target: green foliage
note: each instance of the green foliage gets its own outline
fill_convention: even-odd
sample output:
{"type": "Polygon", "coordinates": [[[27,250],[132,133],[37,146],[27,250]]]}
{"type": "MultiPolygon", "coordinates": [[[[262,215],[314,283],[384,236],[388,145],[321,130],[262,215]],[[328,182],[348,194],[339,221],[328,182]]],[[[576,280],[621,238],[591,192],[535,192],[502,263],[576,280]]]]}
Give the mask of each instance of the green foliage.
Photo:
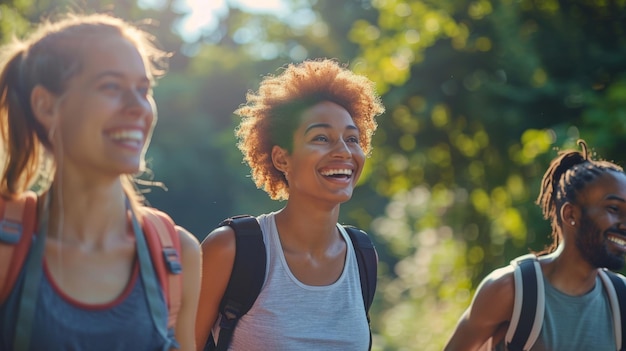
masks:
{"type": "Polygon", "coordinates": [[[18,9],[13,7],[6,4],[0,4],[0,38],[8,38],[4,40],[6,40],[15,36],[19,36],[27,31],[30,27],[30,23],[23,16],[18,9]]]}
{"type": "Polygon", "coordinates": [[[600,3],[585,1],[417,1],[382,0],[373,2],[380,15],[376,21],[355,21],[349,38],[361,46],[361,53],[354,60],[356,69],[377,81],[380,91],[384,92],[388,112],[381,124],[382,132],[377,135],[376,166],[369,183],[379,193],[391,199],[384,214],[373,221],[374,232],[398,261],[381,294],[381,308],[390,313],[401,308],[395,315],[382,314],[378,327],[384,336],[376,347],[386,350],[412,349],[416,350],[441,349],[457,318],[480,280],[491,270],[530,249],[539,250],[549,241],[549,226],[534,203],[540,180],[556,147],[573,147],[576,139],[582,137],[608,157],[620,157],[624,127],[624,41],[623,4],[615,2],[600,3]],[[431,294],[413,295],[426,284],[431,294]],[[421,203],[421,210],[416,212],[413,202],[421,203]],[[444,262],[436,258],[438,253],[447,258],[444,262]],[[456,292],[456,298],[441,291],[456,292]],[[444,275],[448,291],[442,284],[444,275]]]}
{"type": "Polygon", "coordinates": [[[603,157],[623,164],[626,144],[626,32],[624,1],[558,0],[420,0],[289,1],[292,11],[287,18],[250,14],[232,8],[214,31],[203,32],[195,42],[184,42],[173,29],[183,15],[172,0],[163,1],[159,7],[140,7],[133,1],[84,0],[80,10],[71,1],[9,0],[0,5],[0,42],[24,33],[43,15],[67,10],[108,11],[132,21],[156,19],[146,27],[172,55],[170,71],[154,90],[160,117],[148,155],[153,174],[145,176],[164,183],[168,192],[155,188],[146,196],[152,204],[169,212],[175,220],[201,238],[226,216],[242,213],[258,214],[281,207],[254,186],[235,146],[233,112],[245,99],[246,90],[255,89],[263,75],[276,73],[284,64],[309,58],[334,57],[375,81],[387,108],[374,139],[374,150],[353,199],[342,207],[342,220],[368,230],[376,242],[381,261],[379,290],[373,308],[374,350],[440,350],[482,278],[491,270],[530,250],[541,250],[550,240],[550,227],[534,203],[542,176],[557,148],[572,148],[581,136],[603,157]]]}

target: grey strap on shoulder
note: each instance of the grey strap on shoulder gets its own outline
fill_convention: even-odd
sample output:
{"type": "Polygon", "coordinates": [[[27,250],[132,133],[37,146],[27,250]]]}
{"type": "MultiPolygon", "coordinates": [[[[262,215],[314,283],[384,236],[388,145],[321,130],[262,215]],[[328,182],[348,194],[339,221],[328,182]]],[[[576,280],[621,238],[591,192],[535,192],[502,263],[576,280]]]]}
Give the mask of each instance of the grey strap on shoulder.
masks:
{"type": "Polygon", "coordinates": [[[613,320],[614,332],[616,347],[618,351],[622,350],[624,345],[623,340],[624,334],[622,322],[622,316],[626,310],[626,306],[619,303],[619,297],[624,298],[624,294],[626,289],[626,285],[623,278],[621,276],[602,268],[604,269],[598,269],[598,273],[601,280],[602,281],[608,296],[611,308],[613,320]]]}
{"type": "Polygon", "coordinates": [[[510,324],[505,337],[506,346],[509,351],[525,351],[530,349],[537,339],[541,330],[544,315],[545,305],[545,292],[542,271],[536,256],[533,253],[518,257],[510,262],[514,269],[515,294],[514,301],[514,306],[510,324]]]}
{"type": "Polygon", "coordinates": [[[135,235],[137,255],[139,263],[139,273],[143,283],[148,306],[155,327],[165,342],[162,351],[167,351],[173,348],[179,349],[179,345],[175,340],[173,334],[173,330],[169,331],[167,327],[168,321],[168,315],[160,298],[161,294],[161,288],[152,264],[152,261],[143,230],[130,204],[128,198],[126,198],[126,204],[127,208],[130,213],[133,229],[135,235]]]}
{"type": "Polygon", "coordinates": [[[14,350],[29,350],[33,327],[40,283],[43,272],[43,259],[45,248],[45,243],[48,227],[50,194],[44,198],[44,207],[40,214],[39,223],[39,233],[35,235],[32,251],[28,256],[27,260],[24,267],[25,271],[25,279],[19,303],[16,323],[14,345],[14,350]]]}

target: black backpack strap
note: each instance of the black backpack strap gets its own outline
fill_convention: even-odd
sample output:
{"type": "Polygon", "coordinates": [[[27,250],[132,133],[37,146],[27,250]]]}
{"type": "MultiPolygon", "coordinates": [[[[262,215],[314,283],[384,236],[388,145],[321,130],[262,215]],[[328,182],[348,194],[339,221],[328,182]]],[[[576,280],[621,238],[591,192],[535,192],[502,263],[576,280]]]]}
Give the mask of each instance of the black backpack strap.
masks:
{"type": "Polygon", "coordinates": [[[530,349],[539,335],[543,321],[545,306],[545,296],[542,271],[536,256],[533,254],[528,254],[513,260],[511,264],[514,266],[515,296],[513,312],[508,330],[505,337],[507,349],[510,351],[521,351],[530,349]]]}
{"type": "MultiPolygon", "coordinates": [[[[368,235],[363,231],[355,227],[343,225],[350,238],[353,246],[355,250],[359,271],[362,295],[363,297],[368,325],[370,322],[370,315],[369,311],[374,298],[377,282],[377,273],[378,257],[374,246],[368,235]]],[[[370,348],[371,350],[372,338],[370,331],[370,348]]]]}
{"type": "Polygon", "coordinates": [[[625,315],[626,317],[626,301],[624,300],[626,297],[626,285],[623,278],[617,274],[606,269],[599,269],[598,272],[607,293],[611,305],[616,346],[618,351],[622,351],[626,349],[626,330],[624,320],[625,315]]]}
{"type": "Polygon", "coordinates": [[[220,332],[218,338],[217,345],[213,347],[213,336],[209,337],[208,343],[205,349],[212,350],[225,351],[230,343],[238,320],[250,310],[260,292],[265,279],[266,265],[266,251],[260,226],[256,218],[248,215],[243,215],[226,219],[218,226],[229,226],[235,231],[236,245],[235,258],[231,275],[223,297],[220,304],[220,332]]]}
{"type": "Polygon", "coordinates": [[[360,274],[361,288],[366,311],[368,313],[374,298],[377,282],[377,273],[378,257],[374,246],[368,235],[363,231],[352,226],[344,226],[351,240],[355,251],[360,274]]]}

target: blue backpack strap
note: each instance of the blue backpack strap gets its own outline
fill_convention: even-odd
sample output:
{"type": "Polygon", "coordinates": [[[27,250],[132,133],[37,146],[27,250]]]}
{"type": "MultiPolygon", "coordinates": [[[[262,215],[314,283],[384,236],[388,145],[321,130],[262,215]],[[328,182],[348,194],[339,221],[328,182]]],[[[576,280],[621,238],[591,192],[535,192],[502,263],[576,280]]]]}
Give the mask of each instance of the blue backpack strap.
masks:
{"type": "Polygon", "coordinates": [[[260,292],[265,280],[265,276],[267,260],[265,246],[261,229],[256,218],[248,215],[241,215],[224,220],[219,226],[229,226],[235,231],[236,245],[236,252],[231,275],[223,297],[220,304],[220,330],[216,346],[211,334],[204,350],[211,350],[226,351],[230,343],[238,320],[249,311],[260,292]]]}
{"type": "Polygon", "coordinates": [[[152,320],[159,334],[165,342],[162,351],[167,351],[172,348],[179,349],[179,345],[175,339],[173,333],[173,329],[168,330],[168,312],[160,298],[162,295],[162,288],[159,283],[158,277],[153,265],[149,247],[142,227],[127,198],[126,199],[126,205],[131,215],[131,219],[136,242],[136,247],[139,266],[139,274],[144,285],[145,293],[152,320]]]}
{"type": "Polygon", "coordinates": [[[517,258],[510,263],[514,266],[515,295],[513,312],[505,338],[506,347],[510,351],[522,351],[529,350],[535,342],[539,335],[542,326],[545,308],[545,296],[543,278],[541,268],[536,256],[533,254],[528,254],[517,258]]]}
{"type": "MultiPolygon", "coordinates": [[[[363,231],[355,227],[343,225],[350,238],[355,251],[359,270],[361,288],[368,324],[370,323],[370,315],[369,311],[374,298],[377,282],[377,273],[378,257],[374,246],[368,235],[363,231]]],[[[370,350],[372,342],[371,329],[370,331],[370,350]]]]}
{"type": "Polygon", "coordinates": [[[14,346],[14,350],[29,350],[32,337],[32,329],[38,297],[39,286],[43,272],[43,259],[45,248],[45,241],[48,227],[49,213],[50,194],[44,198],[43,210],[41,211],[39,221],[39,232],[33,240],[32,251],[29,253],[23,268],[25,270],[24,281],[19,301],[15,331],[14,346]]]}
{"type": "Polygon", "coordinates": [[[626,298],[626,285],[622,276],[603,268],[598,270],[598,273],[603,283],[609,299],[612,311],[616,349],[619,351],[625,350],[626,346],[625,342],[626,332],[624,321],[624,316],[626,316],[626,301],[623,300],[626,298]]]}

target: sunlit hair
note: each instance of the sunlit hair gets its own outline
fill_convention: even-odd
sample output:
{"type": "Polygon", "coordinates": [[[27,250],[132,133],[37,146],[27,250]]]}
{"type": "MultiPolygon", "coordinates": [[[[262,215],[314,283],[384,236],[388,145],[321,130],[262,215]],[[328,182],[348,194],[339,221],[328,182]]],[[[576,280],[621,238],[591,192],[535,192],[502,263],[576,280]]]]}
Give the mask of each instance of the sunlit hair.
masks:
{"type": "Polygon", "coordinates": [[[252,177],[256,185],[266,191],[271,198],[281,200],[288,198],[288,186],[283,174],[274,167],[271,157],[272,146],[277,145],[291,152],[293,147],[293,134],[300,124],[302,112],[322,101],[334,102],[348,111],[360,133],[360,146],[367,155],[371,150],[371,139],[377,127],[375,117],[385,111],[372,81],[363,76],[357,75],[331,59],[305,61],[301,64],[289,64],[279,76],[266,76],[261,83],[258,92],[247,93],[247,103],[234,112],[243,117],[235,133],[239,140],[238,146],[244,156],[244,161],[250,166],[252,177]]]}
{"type": "Polygon", "coordinates": [[[561,151],[556,158],[553,159],[543,177],[540,192],[536,202],[541,208],[545,219],[551,220],[553,242],[546,252],[551,252],[556,250],[561,239],[558,233],[558,229],[562,222],[560,215],[561,207],[567,202],[577,204],[577,195],[591,183],[600,176],[609,172],[623,172],[622,167],[609,161],[601,160],[593,160],[589,153],[587,145],[584,140],[579,140],[578,145],[582,147],[582,151],[570,150],[561,151]]]}
{"type": "MultiPolygon", "coordinates": [[[[133,43],[142,57],[150,79],[154,79],[164,73],[167,67],[167,54],[157,48],[151,36],[141,29],[118,18],[103,14],[80,15],[76,14],[69,14],[57,20],[47,20],[41,23],[30,36],[22,40],[16,39],[11,43],[0,48],[0,124],[0,136],[2,140],[3,165],[0,195],[6,198],[11,198],[24,191],[32,188],[36,182],[50,177],[42,173],[54,171],[54,161],[46,157],[46,149],[50,150],[51,144],[45,129],[36,119],[33,113],[30,98],[34,87],[40,85],[57,96],[62,96],[67,87],[68,80],[82,71],[84,56],[90,49],[90,45],[105,38],[118,36],[126,39],[133,43]],[[45,163],[53,163],[44,169],[45,163]]],[[[124,176],[124,184],[126,189],[134,188],[124,176]]],[[[45,189],[49,184],[40,187],[45,189]]]]}

